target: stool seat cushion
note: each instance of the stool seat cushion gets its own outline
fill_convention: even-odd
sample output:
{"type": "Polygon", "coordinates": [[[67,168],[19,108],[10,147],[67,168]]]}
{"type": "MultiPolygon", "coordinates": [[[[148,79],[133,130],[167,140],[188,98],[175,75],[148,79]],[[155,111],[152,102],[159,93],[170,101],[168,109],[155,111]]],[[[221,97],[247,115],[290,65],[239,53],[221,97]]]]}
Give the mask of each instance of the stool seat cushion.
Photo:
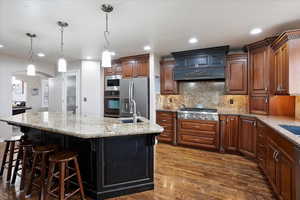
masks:
{"type": "Polygon", "coordinates": [[[53,155],[50,156],[49,161],[52,162],[65,162],[75,159],[77,157],[77,153],[69,151],[60,151],[62,152],[58,152],[53,155]]]}

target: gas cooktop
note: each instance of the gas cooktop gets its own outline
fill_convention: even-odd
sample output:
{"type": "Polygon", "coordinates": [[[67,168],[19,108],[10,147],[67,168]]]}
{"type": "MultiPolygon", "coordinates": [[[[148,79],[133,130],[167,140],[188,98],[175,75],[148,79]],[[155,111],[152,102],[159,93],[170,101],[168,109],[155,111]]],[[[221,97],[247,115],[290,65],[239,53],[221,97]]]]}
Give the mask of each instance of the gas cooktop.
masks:
{"type": "Polygon", "coordinates": [[[217,111],[217,109],[205,108],[182,108],[177,112],[178,114],[178,118],[181,119],[198,120],[211,120],[218,121],[219,119],[217,111]]]}

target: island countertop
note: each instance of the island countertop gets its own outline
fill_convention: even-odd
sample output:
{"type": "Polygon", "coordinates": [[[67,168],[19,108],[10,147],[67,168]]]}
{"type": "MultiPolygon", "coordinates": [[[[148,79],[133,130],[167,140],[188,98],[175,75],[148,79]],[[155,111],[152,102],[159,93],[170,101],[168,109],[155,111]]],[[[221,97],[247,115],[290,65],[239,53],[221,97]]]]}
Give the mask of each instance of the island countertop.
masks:
{"type": "Polygon", "coordinates": [[[138,117],[143,121],[135,124],[131,123],[122,123],[122,118],[111,118],[101,117],[90,115],[69,114],[65,113],[51,112],[36,112],[34,113],[26,113],[8,117],[0,117],[0,121],[6,122],[13,125],[33,128],[56,133],[61,134],[82,138],[97,138],[118,136],[137,135],[148,134],[161,133],[163,130],[163,128],[156,124],[151,122],[147,119],[142,117],[138,117]]]}

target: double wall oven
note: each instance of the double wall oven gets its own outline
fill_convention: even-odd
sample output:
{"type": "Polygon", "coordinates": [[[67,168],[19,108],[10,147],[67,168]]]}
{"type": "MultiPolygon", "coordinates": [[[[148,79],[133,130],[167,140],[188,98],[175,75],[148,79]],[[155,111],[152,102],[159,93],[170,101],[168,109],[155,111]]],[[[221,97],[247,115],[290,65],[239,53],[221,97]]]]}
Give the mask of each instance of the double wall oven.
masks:
{"type": "Polygon", "coordinates": [[[104,116],[107,117],[116,117],[116,118],[120,116],[120,82],[122,78],[122,76],[120,75],[115,75],[111,76],[106,76],[105,79],[105,83],[104,102],[104,116]]]}

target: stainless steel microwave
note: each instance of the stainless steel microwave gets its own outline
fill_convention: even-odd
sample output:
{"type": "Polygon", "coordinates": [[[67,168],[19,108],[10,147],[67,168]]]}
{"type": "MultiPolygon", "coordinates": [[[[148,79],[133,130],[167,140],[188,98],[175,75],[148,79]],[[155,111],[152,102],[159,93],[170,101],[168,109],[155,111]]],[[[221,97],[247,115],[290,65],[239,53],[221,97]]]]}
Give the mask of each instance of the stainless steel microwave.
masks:
{"type": "Polygon", "coordinates": [[[120,81],[122,78],[122,76],[120,75],[114,75],[110,76],[106,76],[105,79],[105,91],[119,91],[120,89],[120,81]]]}

